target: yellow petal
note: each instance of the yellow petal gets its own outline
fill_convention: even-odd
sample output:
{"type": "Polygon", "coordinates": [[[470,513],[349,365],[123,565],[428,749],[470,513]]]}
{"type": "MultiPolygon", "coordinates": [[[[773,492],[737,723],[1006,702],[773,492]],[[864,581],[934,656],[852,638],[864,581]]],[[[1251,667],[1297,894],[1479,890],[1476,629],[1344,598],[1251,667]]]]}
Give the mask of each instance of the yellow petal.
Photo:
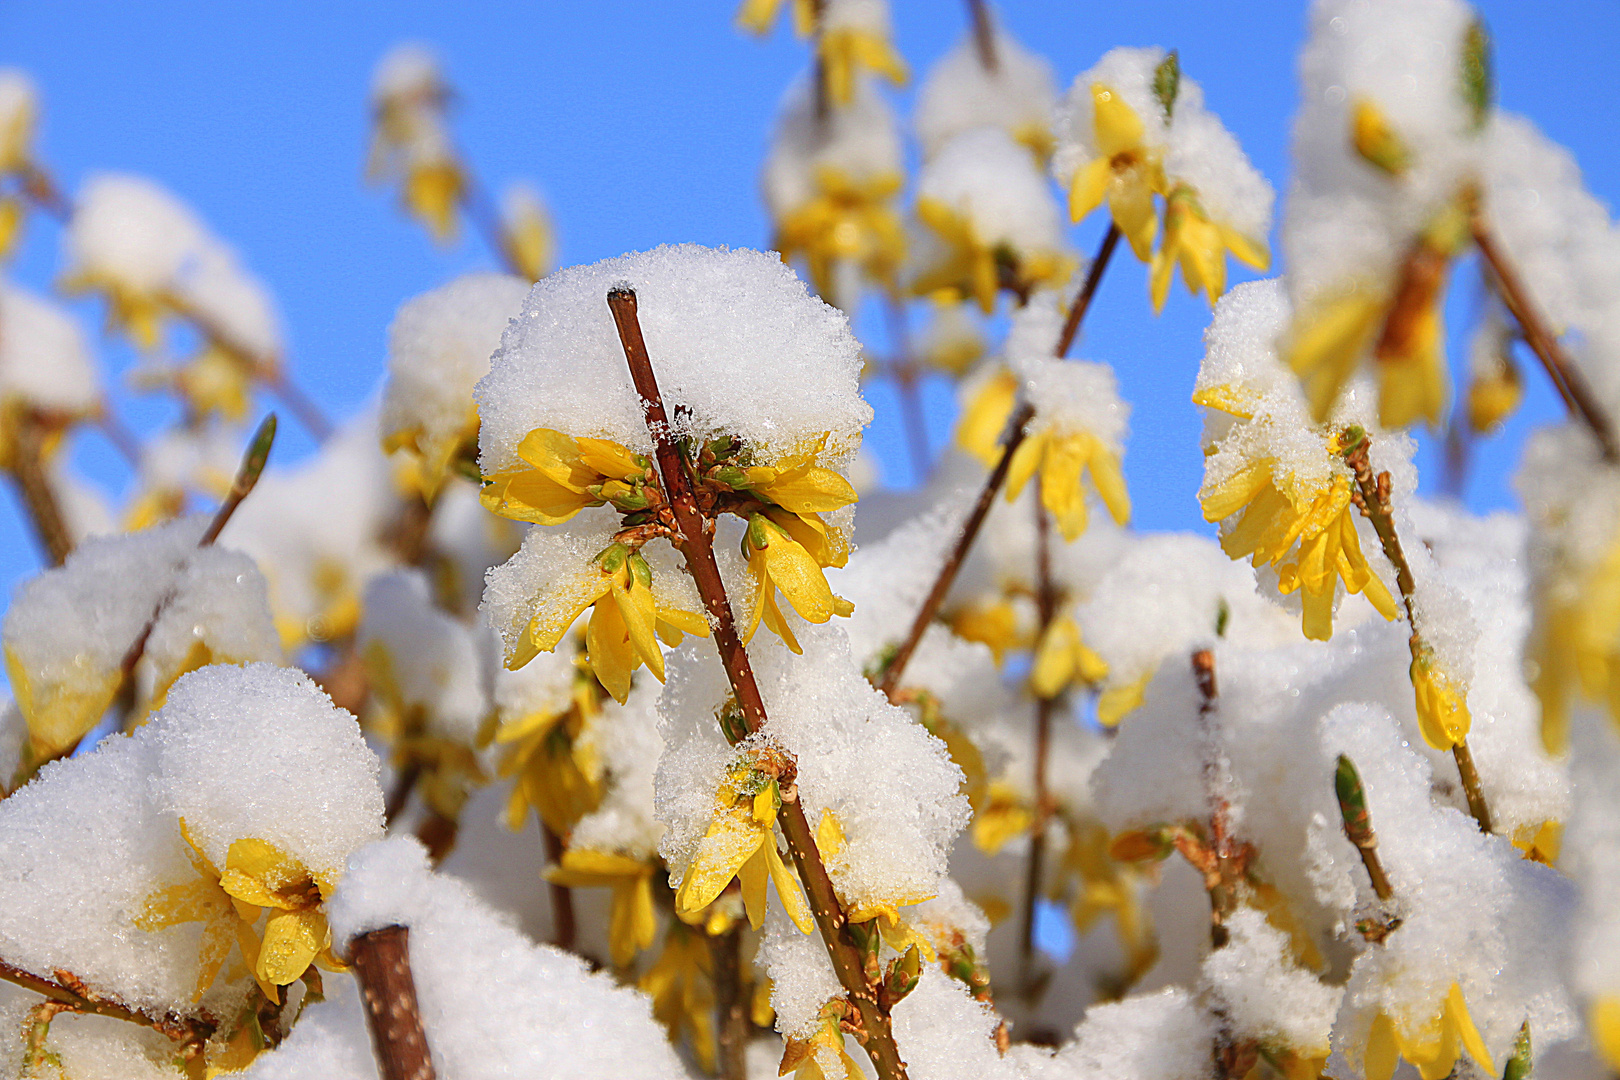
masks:
{"type": "Polygon", "coordinates": [[[1364,1068],[1366,1080],[1391,1080],[1399,1060],[1394,1023],[1385,1013],[1380,1012],[1374,1019],[1370,1029],[1364,1057],[1364,1068]]]}
{"type": "Polygon", "coordinates": [[[1593,1042],[1601,1057],[1612,1071],[1620,1072],[1620,996],[1609,995],[1598,998],[1591,1007],[1589,1015],[1589,1027],[1592,1033],[1593,1042]]]}
{"type": "Polygon", "coordinates": [[[762,927],[767,907],[767,883],[769,879],[769,869],[766,861],[765,848],[774,845],[774,840],[767,836],[765,841],[742,866],[737,874],[745,910],[751,926],[757,931],[762,927]]]}
{"type": "Polygon", "coordinates": [[[629,449],[618,443],[610,440],[590,438],[579,438],[577,442],[579,460],[588,468],[601,475],[627,481],[644,477],[645,467],[629,449]]]}
{"type": "Polygon", "coordinates": [[[786,867],[775,845],[774,838],[768,836],[764,845],[764,853],[771,877],[786,913],[800,931],[806,934],[814,933],[815,924],[797,878],[786,867]]]}
{"type": "Polygon", "coordinates": [[[1094,129],[1099,150],[1105,158],[1140,149],[1145,135],[1143,122],[1136,112],[1120,95],[1105,84],[1097,82],[1090,86],[1094,112],[1094,129]]]}
{"type": "Polygon", "coordinates": [[[1140,706],[1145,697],[1145,691],[1154,674],[1150,671],[1135,681],[1109,686],[1099,695],[1097,703],[1097,715],[1099,723],[1109,727],[1117,725],[1124,716],[1140,706]]]}
{"type": "Polygon", "coordinates": [[[1108,191],[1113,175],[1111,165],[1107,156],[1099,156],[1077,170],[1071,180],[1068,203],[1071,221],[1078,222],[1100,206],[1108,191]]]}
{"type": "Polygon", "coordinates": [[[1455,1025],[1464,1047],[1488,1076],[1498,1075],[1489,1052],[1468,1011],[1459,985],[1454,982],[1449,990],[1446,1002],[1446,1010],[1450,1019],[1455,1025]]]}
{"type": "Polygon", "coordinates": [[[657,614],[649,577],[645,582],[635,577],[628,588],[617,585],[610,592],[626,630],[627,639],[634,649],[637,656],[662,683],[664,676],[663,654],[656,637],[657,614]]]}
{"type": "Polygon", "coordinates": [[[796,514],[829,512],[857,502],[858,496],[851,484],[840,474],[832,470],[812,465],[804,465],[781,473],[769,484],[756,490],[777,504],[796,514]]]}
{"type": "Polygon", "coordinates": [[[326,944],[329,937],[325,915],[317,911],[272,912],[266,922],[263,941],[255,968],[256,974],[264,980],[278,986],[288,985],[300,978],[313,961],[315,956],[326,944]]]}
{"type": "Polygon", "coordinates": [[[620,705],[626,701],[631,688],[633,672],[640,662],[632,645],[629,632],[619,604],[599,601],[593,607],[586,635],[587,650],[592,670],[603,687],[620,705]]]}
{"type": "Polygon", "coordinates": [[[1051,436],[1050,431],[1042,431],[1025,437],[1012,455],[1005,484],[1007,501],[1014,501],[1040,465],[1045,453],[1046,442],[1051,436]]]}
{"type": "Polygon", "coordinates": [[[709,828],[684,876],[676,897],[676,910],[690,915],[700,911],[720,895],[724,888],[766,840],[766,832],[743,811],[728,807],[717,811],[709,828]]]}
{"type": "Polygon", "coordinates": [[[1124,526],[1130,521],[1131,504],[1118,456],[1099,440],[1093,440],[1093,449],[1088,460],[1089,474],[1092,483],[1117,525],[1124,526]]]}

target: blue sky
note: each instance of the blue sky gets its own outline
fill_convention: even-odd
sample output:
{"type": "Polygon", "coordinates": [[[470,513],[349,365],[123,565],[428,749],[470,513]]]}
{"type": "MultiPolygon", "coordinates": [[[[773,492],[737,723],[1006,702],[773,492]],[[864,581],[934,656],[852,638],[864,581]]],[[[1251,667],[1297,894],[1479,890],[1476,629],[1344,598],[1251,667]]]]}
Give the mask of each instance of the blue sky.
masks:
{"type": "MultiPolygon", "coordinates": [[[[399,215],[391,198],[361,184],[370,68],[389,45],[408,38],[435,46],[462,98],[455,125],[464,151],[490,186],[528,177],[543,190],[558,225],[561,263],[581,263],[670,241],[764,247],[769,238],[756,178],[779,95],[805,64],[805,47],[783,28],[763,42],[734,31],[732,3],[513,4],[172,2],[66,4],[49,0],[8,0],[0,9],[0,63],[28,69],[44,95],[41,157],[70,191],[96,170],[150,174],[191,203],[273,289],[285,319],[293,374],[336,418],[351,414],[378,384],[386,326],[399,302],[465,271],[493,264],[475,237],[441,250],[399,215]]],[[[1012,33],[1050,58],[1065,84],[1113,45],[1179,47],[1183,66],[1273,184],[1283,184],[1306,5],[1296,2],[1009,3],[1001,14],[1012,33]]],[[[1199,478],[1198,419],[1188,399],[1208,310],[1178,290],[1159,319],[1148,313],[1144,268],[1124,257],[1109,273],[1078,354],[1112,363],[1135,410],[1125,464],[1141,529],[1203,528],[1193,496],[1199,478]]],[[[1612,204],[1620,192],[1620,117],[1609,107],[1620,40],[1620,3],[1479,3],[1495,39],[1500,98],[1574,151],[1595,194],[1612,204]]],[[[1527,428],[1554,415],[1556,402],[1537,373],[1529,371],[1527,408],[1482,455],[1468,497],[1479,508],[1513,504],[1505,477],[1527,428]]],[[[894,0],[896,42],[919,74],[965,30],[965,8],[936,0],[894,0]]],[[[39,563],[10,493],[0,499],[0,583],[5,593],[39,563]]],[[[55,227],[36,221],[12,274],[40,289],[60,268],[55,227]]],[[[880,385],[870,392],[880,416],[869,437],[894,481],[909,480],[891,398],[880,385]]],[[[96,434],[87,433],[77,451],[81,468],[116,492],[128,476],[96,434]]],[[[168,418],[167,405],[118,390],[117,404],[135,428],[150,431],[168,418]]],[[[942,385],[929,391],[934,440],[947,438],[952,407],[942,385]]],[[[115,381],[133,357],[104,337],[100,350],[115,381]]],[[[281,461],[309,452],[309,439],[285,422],[281,461]]],[[[1102,225],[1091,221],[1073,230],[1077,249],[1092,251],[1102,225]]],[[[1459,272],[1453,310],[1466,311],[1474,278],[1459,272]]],[[[81,303],[86,325],[99,331],[102,311],[81,303]]],[[[916,83],[895,97],[906,108],[916,83]]]]}

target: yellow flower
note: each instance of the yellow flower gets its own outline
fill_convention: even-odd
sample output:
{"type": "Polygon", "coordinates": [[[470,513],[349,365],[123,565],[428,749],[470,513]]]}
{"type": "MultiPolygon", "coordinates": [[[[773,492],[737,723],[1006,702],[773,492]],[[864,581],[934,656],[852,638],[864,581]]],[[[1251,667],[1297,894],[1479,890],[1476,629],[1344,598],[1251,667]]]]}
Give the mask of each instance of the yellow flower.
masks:
{"type": "Polygon", "coordinates": [[[1442,1080],[1452,1072],[1465,1051],[1488,1076],[1497,1074],[1487,1049],[1469,1014],[1459,985],[1453,982],[1437,1013],[1427,1018],[1419,1028],[1412,1030],[1398,1026],[1385,1012],[1380,1012],[1371,1025],[1364,1058],[1366,1080],[1390,1080],[1401,1058],[1416,1066],[1423,1080],[1442,1080]]]}
{"type": "MultiPolygon", "coordinates": [[[[744,478],[734,486],[749,491],[818,526],[821,521],[814,515],[833,511],[856,502],[858,495],[849,481],[836,471],[814,464],[824,449],[828,436],[824,434],[808,449],[786,455],[770,466],[749,466],[743,469],[744,478]]],[[[848,554],[847,543],[840,552],[834,551],[829,557],[839,560],[822,564],[843,566],[848,554]]]]}
{"type": "Polygon", "coordinates": [[[540,711],[503,722],[493,736],[495,744],[507,746],[498,768],[498,776],[516,778],[503,816],[508,829],[521,832],[531,806],[552,834],[565,837],[582,817],[596,808],[601,798],[601,767],[596,758],[580,746],[580,735],[600,710],[601,690],[584,659],[578,657],[569,707],[555,712],[540,711]]]}
{"type": "Polygon", "coordinates": [[[1388,428],[1400,428],[1422,419],[1437,426],[1445,401],[1446,373],[1441,308],[1450,260],[1468,243],[1468,222],[1474,195],[1465,189],[1423,230],[1405,256],[1394,281],[1388,284],[1354,281],[1329,291],[1295,317],[1284,337],[1282,349],[1286,362],[1305,382],[1313,418],[1321,423],[1363,356],[1371,349],[1379,379],[1379,423],[1388,428]]]}
{"type": "Polygon", "coordinates": [[[803,254],[815,289],[822,297],[835,298],[834,264],[854,261],[869,277],[893,290],[905,253],[905,232],[893,203],[904,182],[898,173],[887,173],[859,181],[832,166],[817,165],[814,171],[815,196],[776,220],[774,245],[786,263],[803,254]]]}
{"type": "Polygon", "coordinates": [[[815,925],[796,878],[786,867],[777,849],[774,828],[781,802],[777,782],[741,763],[733,767],[717,792],[713,820],[685,873],[675,899],[677,914],[695,914],[716,899],[734,877],[739,881],[750,924],[758,930],[765,916],[767,879],[774,881],[785,911],[802,932],[811,933],[815,925]]]}
{"type": "Polygon", "coordinates": [[[1115,682],[1106,686],[1099,695],[1096,708],[1098,722],[1106,727],[1114,727],[1129,713],[1141,705],[1145,697],[1145,691],[1155,672],[1151,669],[1134,680],[1115,682]]]}
{"type": "Polygon", "coordinates": [[[1542,740],[1549,753],[1562,754],[1567,748],[1572,691],[1591,701],[1606,703],[1612,718],[1620,722],[1620,633],[1620,543],[1612,543],[1601,559],[1571,582],[1544,589],[1536,604],[1537,622],[1529,651],[1537,672],[1531,681],[1542,706],[1542,740]]]}
{"type": "Polygon", "coordinates": [[[456,228],[456,206],[467,191],[466,179],[445,128],[444,107],[450,93],[435,70],[429,77],[411,81],[406,87],[386,95],[375,103],[374,126],[366,176],[373,182],[396,178],[402,179],[401,198],[408,212],[427,226],[431,234],[441,243],[453,238],[456,228]]]}
{"type": "Polygon", "coordinates": [[[1070,902],[1070,916],[1077,934],[1085,935],[1102,915],[1112,913],[1127,960],[1126,980],[1128,985],[1147,972],[1158,958],[1158,947],[1153,933],[1151,915],[1141,904],[1142,875],[1129,864],[1117,861],[1110,856],[1110,836],[1106,827],[1095,821],[1069,821],[1070,842],[1062,860],[1060,880],[1071,877],[1079,882],[1070,902]]]}
{"type": "Polygon", "coordinates": [[[1121,470],[1118,455],[1100,439],[1088,432],[1049,428],[1026,437],[1014,453],[1006,481],[1008,501],[1016,499],[1032,475],[1040,469],[1040,502],[1053,516],[1065,540],[1072,542],[1085,531],[1088,516],[1085,497],[1081,484],[1082,473],[1087,471],[1092,484],[1117,524],[1124,526],[1130,518],[1130,501],[1121,470]]]}
{"type": "Polygon", "coordinates": [[[925,339],[919,345],[919,359],[925,365],[948,374],[954,379],[960,379],[986,352],[985,339],[972,319],[954,296],[935,296],[933,308],[933,324],[925,339]]]}
{"type": "Polygon", "coordinates": [[[910,287],[915,296],[973,297],[986,315],[993,312],[1004,268],[1018,287],[1027,291],[1043,284],[1055,288],[1066,282],[1075,269],[1074,260],[1063,252],[1049,249],[1015,250],[1003,242],[993,242],[981,236],[971,218],[935,197],[921,196],[915,205],[918,218],[942,240],[946,254],[939,264],[920,272],[910,287]]]}
{"type": "Polygon", "coordinates": [[[541,651],[552,651],[587,606],[593,610],[586,631],[586,646],[592,671],[605,689],[621,704],[628,698],[633,672],[643,664],[662,682],[664,677],[663,655],[658,638],[677,645],[685,632],[708,637],[708,623],[699,614],[660,606],[654,597],[651,569],[644,558],[621,543],[613,543],[531,620],[507,665],[510,670],[520,668],[541,651]]]}
{"type": "Polygon", "coordinates": [[[1611,1071],[1620,1071],[1620,996],[1606,995],[1598,998],[1592,1005],[1589,1014],[1589,1027],[1592,1033],[1593,1043],[1599,1054],[1611,1071]]]}
{"type": "Polygon", "coordinates": [[[1152,198],[1166,191],[1159,150],[1145,145],[1145,126],[1135,111],[1116,91],[1099,82],[1090,86],[1094,109],[1094,142],[1099,155],[1077,171],[1070,181],[1069,204],[1071,219],[1077,222],[1091,213],[1107,198],[1113,220],[1140,260],[1149,262],[1158,223],[1152,198]]]}
{"type": "Polygon", "coordinates": [[[987,855],[995,855],[1009,841],[1019,836],[1027,835],[1034,821],[1034,814],[1026,799],[1008,781],[998,779],[990,783],[983,807],[976,808],[972,826],[972,838],[976,846],[987,855]]]}
{"type": "MultiPolygon", "coordinates": [[[[768,33],[774,25],[784,0],[745,0],[737,13],[737,21],[740,27],[761,35],[768,33]]],[[[795,34],[801,38],[807,38],[814,31],[816,20],[816,0],[792,0],[791,7],[795,34]]]]}
{"type": "Polygon", "coordinates": [[[462,455],[471,461],[475,456],[480,422],[476,407],[469,401],[466,417],[459,429],[447,435],[429,435],[421,425],[402,428],[386,433],[381,441],[384,454],[405,454],[405,466],[395,470],[396,485],[403,491],[419,493],[430,505],[450,472],[452,463],[462,455]]]}
{"type": "Polygon", "coordinates": [[[29,731],[29,754],[35,762],[47,761],[72,749],[84,734],[94,727],[111,705],[122,682],[121,673],[116,667],[97,671],[89,656],[82,653],[75,655],[71,677],[36,681],[9,644],[4,649],[7,678],[16,703],[29,731]]]}
{"type": "Polygon", "coordinates": [[[1213,485],[1207,482],[1199,495],[1206,522],[1222,521],[1243,512],[1236,525],[1222,533],[1221,547],[1233,560],[1251,556],[1252,565],[1273,564],[1277,568],[1279,588],[1284,594],[1302,590],[1304,635],[1311,640],[1330,640],[1335,587],[1341,579],[1349,593],[1363,593],[1383,617],[1391,621],[1398,615],[1391,594],[1368,566],[1355,528],[1348,475],[1336,473],[1320,484],[1300,483],[1292,473],[1280,483],[1274,476],[1275,462],[1264,457],[1213,485]]]}
{"type": "Polygon", "coordinates": [[[823,1005],[814,1030],[806,1039],[787,1038],[779,1068],[778,1076],[787,1076],[791,1070],[794,1080],[862,1080],[866,1075],[859,1065],[847,1052],[841,1022],[849,1007],[843,999],[835,999],[823,1005]]]}
{"type": "Polygon", "coordinates": [[[1048,699],[1055,698],[1076,681],[1090,686],[1100,682],[1108,675],[1108,666],[1103,659],[1083,643],[1079,627],[1070,614],[1063,614],[1051,621],[1037,646],[1031,673],[1031,687],[1038,697],[1048,699]]]}
{"type": "Polygon", "coordinates": [[[752,515],[743,543],[743,552],[754,578],[754,594],[750,615],[742,635],[745,643],[749,642],[762,621],[797,654],[802,650],[776,603],[775,595],[778,588],[802,617],[813,623],[825,623],[834,615],[848,617],[854,610],[852,603],[832,593],[821,567],[840,563],[827,561],[839,555],[824,526],[818,532],[819,518],[813,524],[800,515],[774,509],[752,515]]]}
{"type": "Polygon", "coordinates": [[[655,481],[647,459],[610,440],[573,437],[550,429],[537,428],[524,437],[518,448],[518,456],[528,466],[504,470],[486,478],[480,500],[488,510],[504,517],[546,525],[561,525],[587,507],[612,502],[620,511],[629,512],[647,508],[646,486],[655,481]]]}
{"type": "Polygon", "coordinates": [[[615,966],[623,968],[630,964],[639,950],[648,948],[653,944],[657,927],[651,882],[655,864],[649,860],[590,849],[570,848],[563,853],[560,865],[547,869],[545,876],[550,882],[569,887],[611,887],[613,891],[609,924],[609,936],[612,960],[615,966]]]}
{"type": "Polygon", "coordinates": [[[1226,279],[1225,253],[1228,249],[1236,258],[1261,271],[1269,268],[1269,252],[1264,244],[1255,242],[1228,226],[1215,223],[1207,216],[1192,187],[1177,183],[1165,198],[1165,230],[1159,251],[1152,257],[1150,279],[1152,300],[1155,312],[1161,311],[1167,296],[1175,266],[1179,263],[1184,281],[1193,295],[1203,292],[1212,305],[1224,294],[1226,279]]]}
{"type": "MultiPolygon", "coordinates": [[[[925,895],[901,895],[855,900],[839,895],[847,921],[852,924],[868,923],[878,920],[877,926],[887,941],[902,953],[913,943],[920,943],[923,950],[932,959],[933,947],[903,924],[898,909],[933,899],[934,893],[925,895]]],[[[833,810],[824,809],[816,829],[816,848],[830,873],[840,872],[846,841],[842,826],[833,810]]]]}
{"type": "Polygon", "coordinates": [[[1466,688],[1459,688],[1435,660],[1432,652],[1426,652],[1411,662],[1409,672],[1414,688],[1420,730],[1426,742],[1438,750],[1448,750],[1465,740],[1471,721],[1466,702],[1466,688]]]}
{"type": "Polygon", "coordinates": [[[547,273],[555,245],[551,223],[538,196],[526,187],[518,187],[508,191],[503,203],[501,234],[503,249],[514,270],[531,281],[537,281],[547,273]]]}
{"type": "Polygon", "coordinates": [[[988,468],[993,468],[1001,457],[1001,438],[1016,405],[1019,381],[1009,369],[999,368],[984,380],[964,409],[958,424],[955,437],[958,447],[978,460],[988,468]]]}
{"type": "Polygon", "coordinates": [[[1358,97],[1353,106],[1351,117],[1351,142],[1358,154],[1371,165],[1392,176],[1402,175],[1410,165],[1411,151],[1391,124],[1385,113],[1370,99],[1358,97]]]}
{"type": "Polygon", "coordinates": [[[857,77],[863,67],[883,76],[896,86],[904,85],[910,75],[907,66],[890,41],[880,34],[858,26],[835,26],[825,28],[818,38],[817,52],[829,97],[837,105],[846,106],[853,100],[857,77]]]}
{"type": "Polygon", "coordinates": [[[1009,650],[1023,647],[1028,636],[1020,630],[1017,611],[1011,602],[1004,598],[992,601],[974,602],[952,610],[944,616],[953,633],[966,640],[985,644],[991,651],[996,663],[1000,665],[1009,650]]]}
{"type": "Polygon", "coordinates": [[[652,998],[654,1016],[669,1030],[671,1041],[678,1043],[683,1031],[689,1034],[694,1055],[705,1072],[714,1073],[716,1060],[715,1009],[712,979],[712,961],[708,944],[704,937],[678,920],[672,920],[666,933],[664,947],[658,959],[639,981],[638,987],[652,998]]]}
{"type": "Polygon", "coordinates": [[[173,311],[160,295],[106,274],[83,271],[70,271],[57,283],[63,292],[72,295],[94,292],[101,292],[108,306],[108,322],[111,328],[119,329],[143,352],[156,351],[162,343],[164,319],[173,311]]]}
{"type": "Polygon", "coordinates": [[[1484,434],[1492,431],[1517,410],[1523,396],[1523,385],[1517,365],[1513,363],[1510,355],[1505,350],[1493,356],[1488,370],[1482,373],[1477,372],[1470,381],[1467,393],[1467,413],[1469,428],[1477,434],[1484,434]]]}
{"type": "Polygon", "coordinates": [[[188,857],[201,880],[161,889],[147,898],[143,912],[134,923],[148,932],[187,922],[204,922],[198,980],[192,1000],[200,999],[229,955],[232,932],[246,962],[267,1000],[280,1002],[278,987],[297,981],[316,961],[334,971],[343,967],[330,952],[331,934],[320,906],[335,884],[310,872],[302,863],[271,844],[255,838],[238,839],[229,846],[224,873],[216,869],[194,840],[182,818],[180,826],[188,857]],[[263,910],[269,912],[261,939],[253,928],[263,910]]]}

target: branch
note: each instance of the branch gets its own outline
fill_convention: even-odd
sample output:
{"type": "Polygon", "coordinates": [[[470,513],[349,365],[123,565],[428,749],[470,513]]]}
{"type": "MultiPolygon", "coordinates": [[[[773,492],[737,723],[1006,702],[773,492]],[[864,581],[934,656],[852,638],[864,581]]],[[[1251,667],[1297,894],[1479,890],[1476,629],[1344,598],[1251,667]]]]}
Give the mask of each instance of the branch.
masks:
{"type": "Polygon", "coordinates": [[[352,963],[362,990],[363,1001],[382,1080],[434,1080],[435,1075],[410,966],[407,927],[394,925],[355,936],[349,944],[352,963]]]}
{"type": "MultiPolygon", "coordinates": [[[[552,945],[572,953],[576,948],[577,926],[571,887],[548,880],[548,885],[553,927],[552,945]]],[[[547,862],[554,867],[561,867],[564,850],[562,839],[542,820],[541,825],[547,862]]]]}
{"type": "Polygon", "coordinates": [[[61,970],[54,972],[54,978],[44,978],[0,960],[0,979],[41,995],[63,1006],[62,1010],[113,1018],[151,1028],[178,1042],[201,1048],[218,1026],[210,1018],[181,1016],[171,1013],[154,1016],[127,1005],[113,997],[92,990],[72,973],[61,970]]]}
{"type": "MultiPolygon", "coordinates": [[[[1034,929],[1045,854],[1047,825],[1051,814],[1051,800],[1046,779],[1051,737],[1051,720],[1056,702],[1055,698],[1037,697],[1033,771],[1034,806],[1023,903],[1019,954],[1023,987],[1026,993],[1034,991],[1034,929]]],[[[1057,613],[1057,592],[1051,569],[1050,524],[1048,515],[1038,499],[1034,503],[1036,522],[1036,600],[1039,624],[1035,640],[1041,641],[1057,613]]]]}
{"type": "MultiPolygon", "coordinates": [[[[714,639],[749,734],[760,731],[767,721],[763,701],[745,649],[737,633],[729,601],[713,553],[711,525],[697,509],[686,464],[670,427],[637,316],[637,296],[630,288],[614,288],[607,297],[655,449],[669,505],[680,533],[676,541],[708,612],[714,639]]],[[[868,981],[860,954],[848,932],[846,917],[823,863],[795,788],[790,784],[782,790],[779,821],[840,984],[858,1008],[861,1024],[860,1039],[882,1080],[905,1080],[907,1074],[893,1037],[888,1014],[879,1005],[876,988],[868,981]]]]}
{"type": "Polygon", "coordinates": [[[1480,213],[1476,212],[1471,221],[1472,237],[1494,276],[1498,292],[1522,329],[1526,341],[1537,356],[1571,413],[1583,420],[1596,439],[1606,462],[1620,465],[1620,444],[1610,419],[1599,404],[1580,372],[1551,331],[1544,317],[1531,298],[1526,286],[1480,213]]]}
{"type": "Polygon", "coordinates": [[[1335,791],[1346,837],[1358,850],[1376,896],[1381,900],[1389,900],[1394,893],[1378,857],[1376,835],[1371,825],[1363,786],[1355,766],[1345,754],[1338,757],[1335,775],[1335,791]]]}
{"type": "MultiPolygon", "coordinates": [[[[907,664],[949,592],[1005,480],[1014,454],[1026,435],[1026,428],[1034,413],[1033,407],[1026,403],[1019,406],[1011,418],[1004,436],[1001,456],[988,478],[908,633],[885,670],[878,686],[892,701],[907,664]]],[[[1059,359],[1066,356],[1088,311],[1120,236],[1117,226],[1110,224],[1082,287],[1072,303],[1054,353],[1059,359]]]]}
{"type": "Polygon", "coordinates": [[[12,466],[13,475],[37,537],[52,566],[61,566],[75,545],[46,466],[46,421],[36,410],[25,409],[18,418],[12,466]]]}
{"type": "Polygon", "coordinates": [[[981,65],[988,73],[995,74],[998,70],[998,60],[992,23],[985,0],[968,0],[975,44],[981,65]]]}
{"type": "Polygon", "coordinates": [[[749,1036],[749,1023],[743,991],[741,955],[741,924],[737,923],[720,935],[709,938],[713,968],[721,1080],[748,1080],[746,1053],[749,1036]]]}
{"type": "MultiPolygon", "coordinates": [[[[1353,472],[1356,485],[1352,498],[1359,510],[1373,525],[1386,557],[1395,568],[1398,588],[1404,605],[1410,630],[1409,648],[1414,664],[1423,662],[1432,650],[1422,639],[1415,617],[1415,581],[1395,527],[1390,500],[1390,478],[1387,471],[1374,477],[1369,463],[1370,436],[1363,430],[1351,428],[1341,436],[1341,441],[1349,447],[1342,456],[1353,472]]],[[[1461,738],[1451,747],[1471,815],[1485,834],[1493,832],[1491,815],[1466,738],[1461,738]]]]}

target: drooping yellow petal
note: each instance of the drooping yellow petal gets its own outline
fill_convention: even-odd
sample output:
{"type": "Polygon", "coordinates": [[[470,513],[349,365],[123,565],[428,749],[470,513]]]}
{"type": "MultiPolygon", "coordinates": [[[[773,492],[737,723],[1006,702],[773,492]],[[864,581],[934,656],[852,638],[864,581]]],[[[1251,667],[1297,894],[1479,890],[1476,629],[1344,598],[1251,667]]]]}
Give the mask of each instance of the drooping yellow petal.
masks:
{"type": "Polygon", "coordinates": [[[717,810],[709,828],[684,876],[676,897],[676,912],[695,914],[716,899],[738,871],[767,841],[767,832],[755,822],[747,811],[730,807],[717,810]]]}
{"type": "Polygon", "coordinates": [[[1364,1055],[1364,1068],[1366,1080],[1391,1080],[1398,1064],[1400,1055],[1396,1043],[1395,1023],[1384,1013],[1379,1011],[1371,1026],[1364,1055]]]}
{"type": "Polygon", "coordinates": [[[1141,149],[1145,133],[1144,123],[1136,112],[1119,94],[1103,83],[1095,82],[1090,87],[1094,113],[1094,129],[1099,153],[1107,158],[1141,149]]]}
{"type": "Polygon", "coordinates": [[[767,836],[763,849],[770,875],[786,913],[800,931],[807,934],[814,932],[815,924],[797,878],[785,865],[775,845],[774,838],[767,836]]]}
{"type": "Polygon", "coordinates": [[[614,441],[594,438],[578,438],[577,443],[578,460],[589,469],[600,475],[622,480],[640,479],[644,474],[646,466],[629,449],[614,441]]]}
{"type": "Polygon", "coordinates": [[[1134,681],[1110,685],[1099,695],[1097,703],[1097,716],[1099,723],[1109,727],[1117,725],[1123,717],[1141,705],[1148,685],[1154,673],[1150,671],[1134,681]]]}
{"type": "Polygon", "coordinates": [[[618,703],[622,704],[626,701],[632,685],[632,675],[639,662],[620,604],[600,601],[595,604],[587,627],[586,642],[592,669],[601,684],[618,703]]]}
{"type": "Polygon", "coordinates": [[[1068,202],[1071,221],[1079,222],[1100,206],[1107,194],[1113,175],[1111,164],[1107,157],[1101,156],[1092,160],[1075,172],[1070,184],[1068,202]]]}
{"type": "Polygon", "coordinates": [[[266,922],[263,941],[255,968],[256,974],[265,981],[278,986],[288,985],[298,980],[312,963],[316,955],[327,943],[329,936],[325,915],[315,910],[300,911],[273,911],[266,922]]]}
{"type": "Polygon", "coordinates": [[[1598,998],[1591,1006],[1588,1019],[1594,1045],[1604,1061],[1612,1071],[1620,1072],[1620,996],[1608,995],[1598,998]]]}

